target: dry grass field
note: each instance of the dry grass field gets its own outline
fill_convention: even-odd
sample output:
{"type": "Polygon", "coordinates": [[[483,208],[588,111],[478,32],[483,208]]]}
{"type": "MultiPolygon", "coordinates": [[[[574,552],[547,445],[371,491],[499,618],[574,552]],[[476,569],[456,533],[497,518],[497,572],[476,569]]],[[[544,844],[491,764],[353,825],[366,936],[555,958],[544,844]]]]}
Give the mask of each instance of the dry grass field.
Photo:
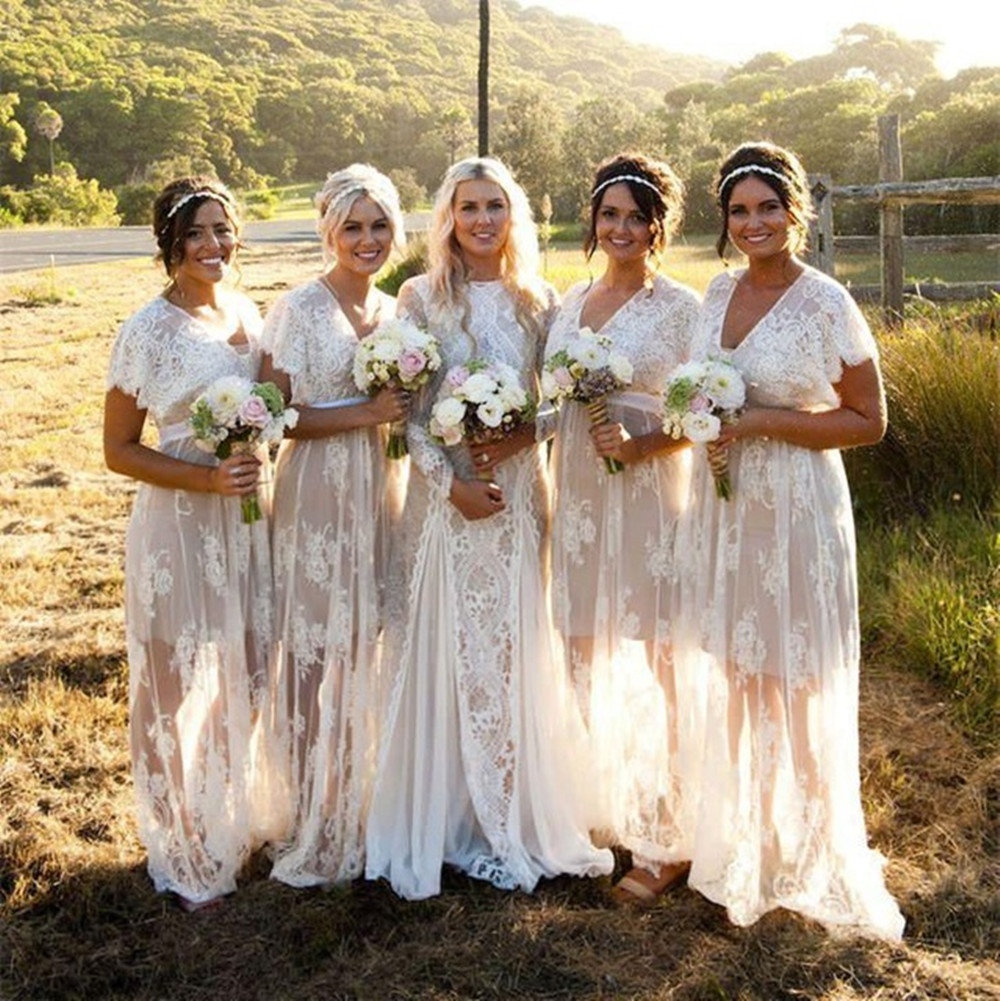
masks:
{"type": "MultiPolygon", "coordinates": [[[[865,662],[862,687],[863,790],[871,840],[887,857],[887,879],[908,920],[901,946],[832,938],[810,923],[779,911],[746,930],[729,925],[722,910],[683,888],[646,913],[619,912],[606,901],[607,881],[556,880],[529,894],[505,894],[451,874],[440,897],[421,903],[400,902],[382,884],[300,892],[268,880],[266,858],[254,859],[238,893],[217,910],[188,916],[151,889],[133,827],[126,733],[127,674],[122,627],[122,545],[132,487],[104,470],[99,440],[107,353],[119,322],[161,287],[160,274],[147,260],[0,277],[0,369],[4,402],[0,422],[0,999],[50,999],[287,1001],[467,1001],[471,999],[617,999],[621,1001],[981,1001],[1000,998],[1000,762],[977,751],[953,728],[939,693],[920,680],[865,662]]],[[[264,309],[277,293],[317,272],[315,247],[269,247],[245,256],[242,284],[264,309]]]]}

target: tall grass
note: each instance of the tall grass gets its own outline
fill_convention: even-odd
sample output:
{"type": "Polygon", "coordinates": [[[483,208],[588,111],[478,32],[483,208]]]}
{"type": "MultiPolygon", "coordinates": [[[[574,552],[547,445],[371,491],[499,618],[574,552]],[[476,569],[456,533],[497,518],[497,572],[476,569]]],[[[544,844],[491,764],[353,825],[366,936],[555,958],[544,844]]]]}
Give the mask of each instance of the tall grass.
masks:
{"type": "Polygon", "coordinates": [[[869,660],[927,677],[947,695],[953,717],[967,734],[983,746],[1000,746],[1000,531],[995,521],[968,509],[941,509],[924,518],[913,517],[885,525],[869,524],[863,527],[863,541],[859,549],[859,584],[862,596],[862,627],[869,660]]]}
{"type": "Polygon", "coordinates": [[[890,514],[926,513],[940,505],[964,505],[984,514],[995,510],[1000,500],[1000,342],[990,324],[990,307],[963,307],[937,311],[939,315],[908,318],[904,333],[881,332],[879,338],[889,417],[888,433],[880,445],[847,455],[856,504],[878,517],[890,514]]]}

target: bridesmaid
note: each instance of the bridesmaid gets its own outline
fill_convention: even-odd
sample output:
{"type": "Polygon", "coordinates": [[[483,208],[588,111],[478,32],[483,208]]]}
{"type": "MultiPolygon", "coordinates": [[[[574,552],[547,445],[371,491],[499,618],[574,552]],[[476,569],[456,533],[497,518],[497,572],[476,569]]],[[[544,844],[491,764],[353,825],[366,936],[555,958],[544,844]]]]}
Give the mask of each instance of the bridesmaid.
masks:
{"type": "Polygon", "coordinates": [[[189,912],[213,903],[235,889],[237,874],[250,851],[249,761],[251,706],[263,689],[271,629],[270,569],[266,521],[243,525],[239,500],[257,491],[262,464],[251,455],[235,455],[220,462],[195,446],[188,422],[191,404],[215,380],[224,376],[254,377],[258,366],[260,317],[253,303],[224,284],[239,248],[239,219],[233,195],[213,178],[189,177],[167,184],[154,203],[154,235],[169,281],[163,292],[124,323],[111,354],[104,414],[104,450],[108,468],[140,481],[126,537],[125,616],[130,678],[130,741],[140,837],[148,852],[148,868],[157,891],[172,891],[189,912]],[[141,443],[147,416],[159,430],[158,448],[141,443]]]}
{"type": "Polygon", "coordinates": [[[592,426],[584,404],[569,402],[561,408],[552,459],[555,481],[553,548],[553,594],[556,624],[590,735],[596,783],[602,802],[598,825],[608,837],[631,850],[635,866],[617,885],[613,894],[622,902],[649,903],[684,874],[689,851],[682,822],[678,730],[683,708],[677,705],[670,633],[677,583],[674,558],[676,524],[688,490],[689,456],[661,428],[661,392],[668,374],[686,359],[700,300],[692,290],[656,273],[682,212],[684,187],[669,166],[637,153],[616,155],[600,165],[593,181],[585,252],[589,260],[599,247],[607,263],[600,278],[571,288],[550,333],[545,355],[550,357],[586,327],[610,339],[612,349],[628,358],[634,370],[631,387],[609,398],[609,421],[592,426]],[[603,457],[617,459],[625,470],[609,475],[603,457]]]}
{"type": "Polygon", "coordinates": [[[746,267],[718,276],[708,288],[692,354],[725,356],[741,371],[748,388],[746,410],[736,423],[724,426],[712,463],[727,456],[732,486],[731,500],[717,499],[704,449],[696,451],[688,544],[679,549],[695,561],[685,573],[687,620],[698,629],[691,646],[705,652],[709,691],[700,768],[701,798],[689,884],[727,909],[733,922],[744,926],[780,906],[837,929],[898,941],[904,920],[882,881],[883,857],[868,847],[860,795],[857,718],[860,647],[853,514],[840,449],[878,442],[886,428],[886,414],[876,343],[857,305],[841,285],[799,260],[811,207],[807,177],[794,154],[766,142],[740,146],[721,164],[716,190],[722,217],[721,255],[730,243],[746,257],[746,267]]]}
{"type": "Polygon", "coordinates": [[[295,886],[346,882],[362,874],[365,823],[376,753],[380,611],[389,521],[398,509],[406,464],[387,460],[381,426],[406,416],[407,400],[400,389],[386,387],[372,397],[359,397],[352,376],[356,342],[395,313],[395,301],[375,288],[375,277],[405,234],[397,192],[387,177],[368,165],[355,164],[330,175],[316,199],[326,272],[277,299],[265,322],[262,378],[271,378],[300,413],[298,423],[279,451],[275,480],[273,531],[278,639],[265,724],[273,773],[263,784],[262,809],[274,808],[284,788],[287,826],[275,847],[272,877],[295,886]]]}
{"type": "Polygon", "coordinates": [[[476,359],[510,365],[533,394],[543,338],[554,304],[553,293],[537,279],[537,238],[525,195],[502,164],[490,158],[461,160],[449,170],[436,198],[429,240],[429,271],[402,286],[399,312],[439,336],[442,371],[424,390],[408,431],[413,468],[405,506],[387,641],[387,664],[396,670],[367,836],[367,877],[389,879],[397,894],[414,900],[439,893],[444,863],[502,889],[533,889],[539,878],[564,873],[592,875],[611,871],[612,854],[592,847],[579,807],[565,690],[552,653],[544,557],[549,509],[543,447],[537,444],[533,421],[494,445],[439,447],[426,432],[428,414],[449,367],[476,359]]]}

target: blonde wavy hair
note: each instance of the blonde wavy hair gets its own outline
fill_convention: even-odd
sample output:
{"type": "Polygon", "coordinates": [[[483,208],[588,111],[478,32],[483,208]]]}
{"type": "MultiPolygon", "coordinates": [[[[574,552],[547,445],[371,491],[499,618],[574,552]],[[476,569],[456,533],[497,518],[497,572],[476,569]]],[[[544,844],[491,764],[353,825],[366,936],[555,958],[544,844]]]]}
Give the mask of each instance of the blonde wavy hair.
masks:
{"type": "Polygon", "coordinates": [[[514,297],[517,321],[537,341],[542,333],[538,317],[549,305],[546,287],[539,275],[539,256],[537,232],[527,197],[504,164],[492,157],[472,157],[457,162],[448,170],[436,195],[428,238],[428,274],[431,308],[439,314],[456,313],[462,317],[461,326],[468,333],[466,324],[469,306],[465,290],[469,281],[469,271],[454,233],[455,223],[454,205],[458,186],[465,181],[480,180],[491,181],[500,187],[508,204],[510,216],[508,236],[502,249],[501,264],[501,281],[514,297]]]}

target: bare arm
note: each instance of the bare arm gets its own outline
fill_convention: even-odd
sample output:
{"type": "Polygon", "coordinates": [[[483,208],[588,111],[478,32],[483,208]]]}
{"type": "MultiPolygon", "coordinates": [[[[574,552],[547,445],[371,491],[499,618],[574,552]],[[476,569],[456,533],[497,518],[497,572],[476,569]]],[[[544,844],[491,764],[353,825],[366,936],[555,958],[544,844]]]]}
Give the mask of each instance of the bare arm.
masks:
{"type": "Polygon", "coordinates": [[[261,463],[252,456],[244,454],[234,455],[217,465],[200,465],[169,456],[143,445],[140,441],[147,411],[138,407],[136,398],[113,387],[105,396],[103,440],[106,465],[113,471],[159,487],[197,492],[213,492],[228,496],[247,496],[256,491],[261,463]]]}
{"type": "Polygon", "coordinates": [[[832,410],[814,413],[776,408],[749,408],[735,424],[724,426],[718,444],[723,446],[737,439],[751,437],[767,437],[811,449],[848,448],[877,443],[884,435],[887,424],[886,404],[880,372],[874,361],[868,360],[858,365],[844,367],[841,381],[834,387],[840,400],[840,406],[832,410]]]}
{"type": "Polygon", "coordinates": [[[690,446],[690,442],[683,438],[675,439],[658,429],[642,435],[631,436],[622,424],[608,423],[591,426],[590,433],[597,454],[602,457],[616,459],[626,465],[633,465],[656,456],[669,454],[690,446]]]}
{"type": "MultiPolygon", "coordinates": [[[[297,439],[317,439],[360,428],[405,419],[409,410],[410,394],[395,386],[385,386],[371,397],[359,403],[346,406],[326,408],[295,405],[299,418],[295,427],[285,431],[287,437],[297,439]]],[[[275,366],[271,354],[264,353],[258,377],[261,382],[271,381],[280,389],[287,405],[291,398],[291,380],[288,374],[275,366]]]]}

